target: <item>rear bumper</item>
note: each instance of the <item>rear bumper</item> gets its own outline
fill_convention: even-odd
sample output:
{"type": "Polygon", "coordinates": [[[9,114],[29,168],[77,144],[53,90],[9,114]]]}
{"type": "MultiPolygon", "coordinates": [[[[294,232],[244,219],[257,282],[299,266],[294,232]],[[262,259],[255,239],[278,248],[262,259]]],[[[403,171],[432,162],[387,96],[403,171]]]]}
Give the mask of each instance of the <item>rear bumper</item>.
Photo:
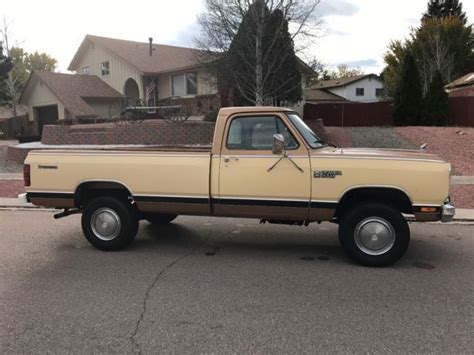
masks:
{"type": "Polygon", "coordinates": [[[20,203],[29,203],[29,202],[28,198],[27,193],[22,193],[17,196],[19,197],[17,197],[20,203]]]}
{"type": "Polygon", "coordinates": [[[453,221],[455,214],[455,209],[454,205],[450,202],[448,202],[444,204],[441,211],[441,221],[444,222],[449,222],[453,221]]]}

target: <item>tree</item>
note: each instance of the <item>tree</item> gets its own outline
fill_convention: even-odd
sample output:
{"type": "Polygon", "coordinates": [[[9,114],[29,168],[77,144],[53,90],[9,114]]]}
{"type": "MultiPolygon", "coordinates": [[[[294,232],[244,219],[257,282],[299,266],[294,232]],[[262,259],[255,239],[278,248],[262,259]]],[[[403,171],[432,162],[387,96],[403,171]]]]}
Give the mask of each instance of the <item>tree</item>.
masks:
{"type": "Polygon", "coordinates": [[[419,81],[419,75],[414,57],[411,52],[407,52],[403,60],[402,71],[401,76],[394,99],[394,110],[393,114],[395,125],[415,125],[419,124],[420,107],[422,102],[422,93],[419,81]]]}
{"type": "Polygon", "coordinates": [[[399,40],[389,42],[388,51],[385,53],[384,58],[386,65],[382,72],[381,76],[383,77],[385,90],[387,97],[394,97],[397,91],[401,76],[403,63],[403,60],[411,44],[406,42],[403,42],[399,40]]]}
{"type": "Polygon", "coordinates": [[[7,85],[7,80],[10,72],[13,66],[10,59],[4,55],[3,46],[2,42],[0,42],[0,105],[2,105],[9,101],[10,97],[9,98],[9,93],[7,85]]]}
{"type": "Polygon", "coordinates": [[[218,76],[219,86],[229,86],[234,88],[235,93],[247,102],[257,105],[272,104],[276,102],[292,102],[300,95],[295,84],[298,78],[301,87],[301,79],[295,70],[298,60],[295,55],[294,42],[296,38],[304,38],[312,35],[318,24],[314,16],[319,0],[300,2],[289,0],[274,1],[270,0],[227,1],[221,0],[205,0],[206,12],[198,17],[198,21],[201,27],[201,35],[196,41],[197,46],[203,50],[204,55],[199,60],[218,76]]]}
{"type": "Polygon", "coordinates": [[[441,126],[446,124],[449,108],[448,94],[445,92],[443,78],[440,71],[436,71],[430,84],[426,95],[423,101],[423,106],[419,124],[426,125],[432,125],[441,126]]]}
{"type": "Polygon", "coordinates": [[[393,96],[397,90],[397,86],[401,79],[402,58],[404,58],[407,52],[411,52],[415,59],[419,72],[423,95],[426,94],[436,71],[440,72],[445,83],[474,70],[474,37],[471,25],[466,25],[467,21],[461,5],[458,1],[439,0],[435,1],[431,0],[428,5],[428,10],[419,27],[412,30],[409,39],[402,41],[391,41],[384,57],[385,65],[383,75],[386,85],[386,90],[389,96],[393,96]]]}
{"type": "Polygon", "coordinates": [[[474,39],[471,26],[465,26],[462,20],[456,17],[445,17],[425,20],[420,28],[412,32],[412,50],[417,61],[422,81],[423,93],[426,93],[436,71],[441,73],[444,82],[449,82],[473,70],[474,68],[474,39]]]}
{"type": "Polygon", "coordinates": [[[365,73],[359,68],[352,68],[352,69],[346,64],[339,64],[336,68],[336,70],[329,73],[330,80],[331,79],[336,79],[347,78],[360,75],[362,75],[365,73]]]}
{"type": "Polygon", "coordinates": [[[467,21],[466,13],[462,10],[462,3],[459,2],[459,0],[430,0],[428,4],[428,8],[426,13],[424,13],[422,20],[441,18],[452,17],[456,17],[460,19],[466,25],[467,21]]]}
{"type": "Polygon", "coordinates": [[[5,46],[6,54],[13,66],[8,75],[8,77],[5,82],[6,84],[6,88],[15,117],[16,115],[16,108],[19,97],[30,75],[33,70],[38,70],[55,71],[57,63],[56,59],[52,58],[48,54],[35,52],[33,53],[28,53],[18,46],[10,46],[11,41],[9,27],[5,19],[4,20],[3,27],[0,31],[5,46]]]}

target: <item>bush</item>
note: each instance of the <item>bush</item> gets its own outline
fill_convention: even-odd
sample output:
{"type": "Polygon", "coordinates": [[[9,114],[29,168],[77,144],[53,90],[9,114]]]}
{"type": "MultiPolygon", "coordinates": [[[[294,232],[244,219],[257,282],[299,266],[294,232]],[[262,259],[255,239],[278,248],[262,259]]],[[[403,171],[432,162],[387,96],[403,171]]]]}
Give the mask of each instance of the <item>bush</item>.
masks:
{"type": "Polygon", "coordinates": [[[204,121],[212,122],[216,122],[217,117],[218,115],[218,111],[214,110],[209,110],[204,117],[204,121]]]}

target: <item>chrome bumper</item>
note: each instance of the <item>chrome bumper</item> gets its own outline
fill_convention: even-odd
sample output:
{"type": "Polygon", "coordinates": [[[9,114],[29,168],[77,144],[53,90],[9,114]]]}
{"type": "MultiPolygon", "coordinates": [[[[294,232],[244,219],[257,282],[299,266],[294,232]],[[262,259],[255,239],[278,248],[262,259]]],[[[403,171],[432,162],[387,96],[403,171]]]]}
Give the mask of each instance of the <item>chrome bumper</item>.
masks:
{"type": "Polygon", "coordinates": [[[441,221],[444,222],[449,222],[453,221],[455,214],[455,207],[449,202],[443,205],[441,213],[441,221]]]}
{"type": "Polygon", "coordinates": [[[18,199],[20,203],[27,203],[29,202],[27,197],[27,193],[23,193],[18,195],[18,199]]]}

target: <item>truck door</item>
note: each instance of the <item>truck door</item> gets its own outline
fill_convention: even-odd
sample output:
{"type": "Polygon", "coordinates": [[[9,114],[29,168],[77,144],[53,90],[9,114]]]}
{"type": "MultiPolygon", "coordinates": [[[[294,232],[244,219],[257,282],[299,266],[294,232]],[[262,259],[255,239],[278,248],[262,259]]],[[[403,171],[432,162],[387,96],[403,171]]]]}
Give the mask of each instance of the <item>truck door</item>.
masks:
{"type": "Polygon", "coordinates": [[[303,220],[308,217],[310,196],[311,174],[309,153],[305,146],[298,140],[297,136],[284,115],[274,114],[255,114],[251,115],[238,115],[228,120],[222,144],[219,168],[219,189],[218,198],[213,199],[215,215],[292,220],[303,220]],[[289,158],[272,154],[273,134],[283,134],[289,158]],[[279,159],[281,160],[274,166],[279,159]]]}

